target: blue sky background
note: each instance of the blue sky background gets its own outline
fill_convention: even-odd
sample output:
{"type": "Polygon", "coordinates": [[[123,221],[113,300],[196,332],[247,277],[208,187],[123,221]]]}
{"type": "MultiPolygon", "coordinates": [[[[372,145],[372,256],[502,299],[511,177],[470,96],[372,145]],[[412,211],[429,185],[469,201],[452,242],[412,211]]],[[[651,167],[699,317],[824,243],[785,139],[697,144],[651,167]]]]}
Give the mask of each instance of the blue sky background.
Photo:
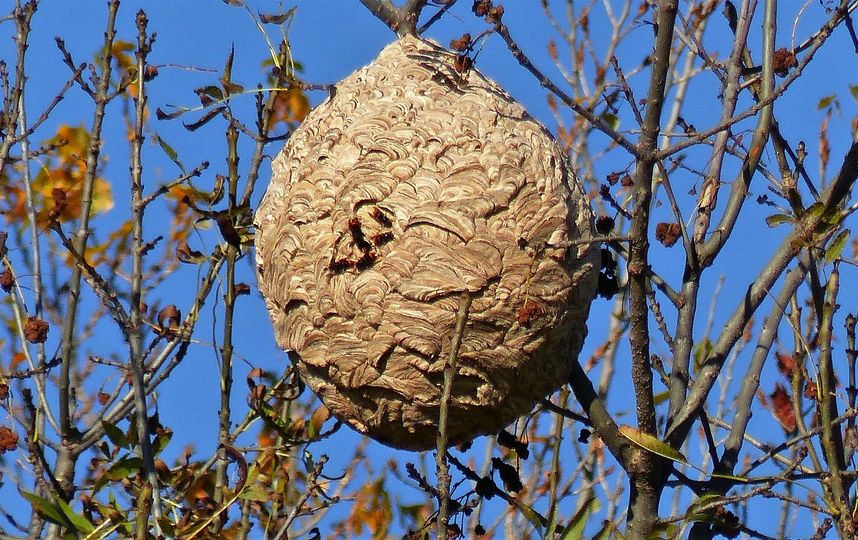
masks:
{"type": "MultiPolygon", "coordinates": [[[[198,104],[192,89],[216,82],[231,46],[236,47],[233,80],[250,88],[265,77],[261,64],[268,56],[267,45],[247,12],[216,1],[124,1],[118,18],[119,40],[135,40],[134,15],[141,6],[149,16],[149,29],[158,33],[151,63],[211,68],[212,74],[163,65],[150,87],[150,107],[198,104]]],[[[355,0],[302,0],[289,33],[295,59],[304,65],[303,79],[315,83],[334,83],[370,61],[394,35],[355,0]]],[[[850,122],[858,110],[848,88],[858,83],[858,59],[843,28],[839,29],[805,75],[775,108],[784,133],[794,145],[800,138],[809,144],[808,171],[816,177],[816,140],[823,113],[816,107],[821,97],[836,93],[843,109],[831,119],[831,175],[838,169],[850,141],[850,122]]],[[[44,0],[34,20],[29,54],[27,106],[31,120],[40,113],[69,75],[55,46],[53,36],[62,36],[78,62],[90,60],[102,41],[106,9],[103,1],[44,0]]],[[[204,457],[215,448],[219,391],[216,359],[210,347],[196,347],[157,394],[162,421],[176,431],[170,448],[178,452],[185,443],[192,442],[204,457]]],[[[760,220],[772,211],[749,202],[732,243],[705,280],[699,333],[709,307],[705,303],[722,274],[725,280],[712,321],[716,334],[742,296],[745,287],[776,248],[785,231],[768,229],[760,220]]],[[[498,36],[488,37],[476,67],[497,81],[551,130],[557,126],[547,107],[545,90],[511,58],[498,36]]],[[[277,349],[262,301],[255,295],[240,299],[236,350],[249,364],[280,373],[288,359],[277,349]]],[[[209,159],[213,165],[198,183],[203,188],[211,186],[215,173],[225,173],[223,127],[217,120],[190,135],[175,121],[154,123],[150,126],[176,149],[183,164],[189,168],[209,159]]],[[[562,80],[545,52],[549,38],[558,40],[536,0],[505,1],[505,20],[524,51],[556,81],[562,80]]],[[[95,223],[108,229],[127,219],[129,195],[127,191],[128,149],[121,121],[108,123],[106,136],[109,161],[104,176],[114,182],[115,209],[95,223]]],[[[720,109],[712,76],[704,73],[693,85],[685,118],[700,128],[711,125],[720,109]]],[[[444,44],[466,32],[476,35],[486,27],[470,13],[470,1],[463,0],[427,33],[444,44]]],[[[48,139],[60,123],[89,126],[92,106],[80,91],[72,90],[40,132],[48,139]]],[[[146,185],[152,187],[177,175],[178,170],[149,138],[144,153],[146,185]]],[[[344,465],[360,438],[346,428],[312,451],[331,455],[331,475],[344,465]]],[[[196,267],[184,265],[159,293],[182,308],[193,298],[196,267]]],[[[643,24],[617,53],[628,70],[650,52],[652,29],[643,24]]],[[[651,257],[655,268],[677,286],[682,272],[681,247],[669,250],[655,243],[651,257]]],[[[586,358],[604,339],[611,302],[600,299],[594,301],[591,331],[581,358],[586,358]]],[[[840,329],[846,313],[855,310],[855,270],[844,265],[841,307],[835,326],[840,329]]],[[[783,434],[765,411],[757,411],[749,431],[777,443],[783,434]]],[[[812,2],[797,28],[796,37],[800,42],[828,16],[817,2],[812,2]]],[[[777,47],[788,46],[797,2],[783,2],[777,47]]],[[[726,56],[730,44],[722,17],[715,15],[711,24],[723,27],[713,32],[706,45],[726,56]]],[[[626,169],[630,159],[616,150],[598,165],[598,181],[611,171],[626,169]]],[[[234,410],[245,411],[243,380],[250,366],[236,361],[234,410]]],[[[371,442],[368,451],[379,468],[394,455],[405,461],[415,458],[371,442]]],[[[693,181],[678,174],[672,180],[683,209],[688,212],[696,198],[687,194],[693,181]]],[[[634,415],[629,391],[611,393],[610,408],[634,415]]],[[[629,388],[627,349],[624,344],[618,357],[616,385],[629,388]]],[[[211,343],[211,307],[209,303],[194,338],[211,343]]],[[[11,61],[10,22],[0,25],[0,56],[11,61]]],[[[122,350],[122,344],[105,332],[103,342],[91,345],[95,350],[122,350]]],[[[232,100],[240,115],[251,119],[253,97],[232,100]]],[[[251,256],[241,261],[242,281],[254,283],[251,256]]],[[[250,2],[254,11],[277,12],[278,2],[250,2]]],[[[421,495],[391,481],[392,494],[407,498],[421,495]]],[[[646,80],[640,77],[630,80],[639,97],[645,96],[646,80]]],[[[774,367],[768,366],[762,390],[773,391],[774,367]]],[[[706,154],[690,154],[687,162],[704,169],[706,154]]],[[[672,221],[666,204],[656,210],[656,221],[672,221]]],[[[191,245],[210,252],[218,238],[203,234],[206,245],[191,245]]],[[[632,128],[627,107],[622,107],[621,129],[632,128]]],[[[753,49],[759,51],[759,20],[754,25],[753,49]]],[[[754,196],[764,192],[764,179],[755,179],[754,196]]],[[[0,489],[0,499],[14,496],[8,483],[0,489]]],[[[768,151],[763,160],[775,171],[774,156],[768,151]]],[[[666,356],[666,347],[656,342],[652,350],[666,356]]],[[[555,12],[562,19],[563,2],[554,1],[555,12]]],[[[598,41],[598,17],[593,13],[594,34],[598,41]]],[[[157,212],[146,214],[151,224],[159,219],[157,212]]],[[[315,92],[310,98],[315,104],[325,96],[315,92]]],[[[276,41],[278,28],[267,26],[276,41]]],[[[765,304],[756,325],[770,308],[765,304]]],[[[267,162],[261,178],[270,176],[267,162]]],[[[5,13],[11,1],[0,2],[5,13]]],[[[620,422],[635,423],[628,415],[620,422]]],[[[262,183],[255,201],[264,193],[262,183]]],[[[575,509],[560,509],[569,516],[575,509]]]]}

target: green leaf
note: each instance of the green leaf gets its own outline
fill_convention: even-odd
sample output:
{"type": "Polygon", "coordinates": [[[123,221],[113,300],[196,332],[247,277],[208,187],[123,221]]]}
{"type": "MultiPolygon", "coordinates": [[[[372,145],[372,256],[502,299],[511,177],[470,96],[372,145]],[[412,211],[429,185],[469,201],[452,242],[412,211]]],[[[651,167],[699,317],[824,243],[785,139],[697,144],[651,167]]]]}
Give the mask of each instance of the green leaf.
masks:
{"type": "Polygon", "coordinates": [[[591,496],[586,501],[570,520],[567,526],[561,531],[560,536],[561,540],[570,540],[583,538],[584,528],[588,522],[593,509],[593,503],[598,501],[595,496],[591,496]]]}
{"type": "MultiPolygon", "coordinates": [[[[291,63],[294,72],[298,73],[304,71],[302,63],[298,61],[293,59],[291,63]]],[[[275,66],[274,59],[269,57],[262,61],[261,67],[265,68],[269,68],[275,66]]]]}
{"type": "Polygon", "coordinates": [[[722,501],[726,502],[727,498],[720,494],[721,493],[706,493],[697,498],[688,508],[685,514],[685,520],[695,522],[699,521],[708,522],[712,521],[712,509],[704,510],[702,508],[716,502],[721,505],[722,501]]]}
{"type": "Polygon", "coordinates": [[[620,127],[620,121],[618,116],[611,113],[605,112],[600,117],[611,129],[616,130],[620,127]]]}
{"type": "Polygon", "coordinates": [[[826,207],[820,202],[815,202],[805,211],[805,215],[809,217],[816,218],[822,215],[826,207]]]}
{"type": "Polygon", "coordinates": [[[22,490],[20,492],[31,504],[34,509],[46,519],[54,523],[62,526],[68,529],[73,529],[73,525],[68,519],[60,508],[53,502],[46,499],[42,498],[35,494],[22,490]]]}
{"type": "Polygon", "coordinates": [[[648,536],[648,539],[657,540],[679,538],[678,534],[681,530],[677,524],[664,521],[660,521],[656,523],[648,536]]]}
{"type": "Polygon", "coordinates": [[[749,479],[746,477],[716,473],[712,473],[711,476],[713,478],[720,478],[724,479],[731,480],[737,483],[744,484],[749,482],[749,479]]]}
{"type": "Polygon", "coordinates": [[[155,138],[162,149],[171,161],[178,166],[183,175],[187,173],[184,167],[178,159],[177,153],[163,138],[156,134],[155,133],[155,138]]]}
{"type": "Polygon", "coordinates": [[[593,540],[612,540],[613,538],[617,538],[621,540],[625,540],[624,539],[623,535],[617,530],[615,525],[610,521],[606,520],[602,527],[599,530],[593,537],[593,540]]]}
{"type": "Polygon", "coordinates": [[[840,259],[843,249],[849,237],[850,233],[850,229],[846,229],[841,231],[828,247],[825,252],[824,257],[825,261],[830,263],[836,260],[840,259]]]}
{"type": "Polygon", "coordinates": [[[139,434],[137,428],[137,414],[136,412],[129,415],[129,427],[126,433],[126,439],[128,440],[129,448],[133,448],[138,444],[139,440],[139,434]]]}
{"type": "Polygon", "coordinates": [[[225,189],[224,188],[227,177],[223,175],[217,174],[215,177],[215,184],[212,190],[206,195],[209,204],[214,205],[221,201],[225,193],[225,189]]]}
{"type": "Polygon", "coordinates": [[[233,83],[231,78],[234,58],[234,44],[225,64],[222,76],[219,80],[224,90],[224,96],[228,98],[232,94],[238,94],[243,92],[244,88],[241,86],[233,83]]]}
{"type": "Polygon", "coordinates": [[[169,443],[171,439],[173,434],[172,430],[168,429],[157,435],[154,440],[153,445],[153,451],[155,456],[157,456],[166,448],[169,443]]]}
{"type": "Polygon", "coordinates": [[[168,538],[173,538],[177,537],[177,530],[174,524],[169,517],[163,517],[158,520],[161,527],[163,534],[168,538]]]}
{"type": "MultiPolygon", "coordinates": [[[[209,99],[204,103],[203,104],[204,106],[208,105],[210,101],[223,101],[224,97],[223,93],[219,87],[214,85],[208,85],[204,87],[198,88],[195,92],[199,95],[205,96],[209,99]]],[[[200,100],[203,100],[202,96],[200,100]]]]}
{"type": "Polygon", "coordinates": [[[240,94],[244,93],[244,87],[241,85],[229,82],[224,84],[224,88],[227,94],[227,95],[240,94]]]}
{"type": "Polygon", "coordinates": [[[713,349],[713,345],[710,339],[704,339],[695,346],[693,350],[694,368],[695,370],[703,364],[713,349]]]}
{"type": "Polygon", "coordinates": [[[121,480],[142,469],[142,459],[128,455],[122,458],[106,471],[105,475],[111,480],[121,480]]]}
{"type": "Polygon", "coordinates": [[[836,102],[836,95],[830,95],[822,98],[819,100],[817,107],[818,110],[822,110],[830,106],[836,102]]]}
{"type": "Polygon", "coordinates": [[[315,462],[313,457],[310,452],[305,450],[303,453],[303,459],[305,470],[309,473],[313,471],[315,467],[315,462]]]}
{"type": "Polygon", "coordinates": [[[256,485],[254,486],[250,486],[244,489],[239,496],[238,498],[252,501],[263,502],[267,502],[269,499],[269,495],[267,491],[260,486],[256,485]]]}
{"type": "Polygon", "coordinates": [[[207,261],[209,258],[201,252],[193,249],[188,245],[186,240],[180,240],[175,251],[177,258],[180,262],[188,264],[201,264],[207,261]]]}
{"type": "Polygon", "coordinates": [[[619,428],[620,433],[634,444],[650,452],[667,459],[681,463],[687,463],[686,459],[680,452],[656,437],[642,432],[631,426],[625,425],[621,425],[619,428]]]}
{"type": "Polygon", "coordinates": [[[102,474],[93,487],[93,493],[98,491],[108,482],[121,480],[142,469],[142,459],[129,455],[124,456],[102,474]]]}
{"type": "Polygon", "coordinates": [[[509,502],[513,504],[516,508],[531,524],[542,537],[543,530],[545,526],[545,519],[529,505],[515,499],[509,499],[509,502]]]}
{"type": "Polygon", "coordinates": [[[790,223],[794,221],[794,219],[792,216],[784,214],[773,214],[775,215],[768,216],[765,220],[767,225],[772,228],[784,223],[790,223]]]}
{"type": "Polygon", "coordinates": [[[821,215],[821,222],[830,225],[836,225],[840,224],[843,220],[845,216],[842,210],[836,207],[832,207],[828,211],[821,215]]]}
{"type": "Polygon", "coordinates": [[[233,65],[234,55],[234,43],[231,47],[231,52],[230,52],[226,61],[220,82],[223,84],[229,84],[231,81],[231,74],[233,65]]]}
{"type": "Polygon", "coordinates": [[[669,392],[670,391],[666,390],[658,393],[653,396],[653,401],[654,405],[659,405],[667,401],[669,397],[669,392]]]}
{"type": "Polygon", "coordinates": [[[85,534],[89,534],[95,531],[95,526],[84,516],[76,513],[66,502],[59,498],[56,502],[65,516],[72,524],[74,529],[85,534]]]}
{"type": "Polygon", "coordinates": [[[117,446],[123,448],[130,448],[129,442],[124,433],[116,425],[103,420],[101,422],[106,434],[112,443],[117,446]]]}
{"type": "Polygon", "coordinates": [[[858,101],[858,85],[849,85],[849,89],[850,93],[855,100],[858,101]]]}

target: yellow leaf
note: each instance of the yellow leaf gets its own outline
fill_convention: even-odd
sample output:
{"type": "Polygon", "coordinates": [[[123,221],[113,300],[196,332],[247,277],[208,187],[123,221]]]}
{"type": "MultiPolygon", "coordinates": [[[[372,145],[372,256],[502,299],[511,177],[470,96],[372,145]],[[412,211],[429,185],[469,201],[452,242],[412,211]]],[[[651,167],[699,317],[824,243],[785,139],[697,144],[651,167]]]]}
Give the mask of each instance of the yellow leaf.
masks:
{"type": "Polygon", "coordinates": [[[115,40],[113,44],[111,51],[115,61],[120,68],[124,70],[136,65],[133,55],[127,54],[135,49],[135,45],[132,43],[120,40],[115,40]]]}
{"type": "Polygon", "coordinates": [[[353,512],[347,521],[355,535],[362,535],[365,526],[371,532],[372,538],[377,539],[386,538],[393,515],[389,495],[384,485],[384,477],[365,485],[354,495],[353,512]]]}
{"type": "Polygon", "coordinates": [[[665,442],[652,435],[642,432],[632,426],[622,425],[619,428],[620,433],[636,445],[650,452],[670,460],[682,463],[687,463],[686,458],[678,451],[665,442]]]}
{"type": "MultiPolygon", "coordinates": [[[[44,229],[49,225],[52,215],[61,222],[78,219],[81,217],[83,186],[87,172],[86,157],[90,147],[91,139],[85,128],[62,125],[57,129],[56,135],[45,142],[45,146],[50,149],[46,154],[41,168],[33,181],[33,200],[38,225],[44,229]],[[58,193],[63,204],[58,206],[58,193]]],[[[22,186],[23,178],[4,178],[3,185],[9,203],[6,218],[8,223],[18,223],[26,218],[26,198],[22,186]]],[[[114,203],[110,184],[102,177],[96,177],[93,186],[91,215],[107,212],[113,207],[114,203]]]]}

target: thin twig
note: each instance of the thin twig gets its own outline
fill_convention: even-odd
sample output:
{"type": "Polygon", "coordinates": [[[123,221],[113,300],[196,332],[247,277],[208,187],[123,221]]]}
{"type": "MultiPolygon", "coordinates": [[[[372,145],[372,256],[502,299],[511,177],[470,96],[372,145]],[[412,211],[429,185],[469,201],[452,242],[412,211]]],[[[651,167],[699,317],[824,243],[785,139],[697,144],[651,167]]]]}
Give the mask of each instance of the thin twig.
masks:
{"type": "Polygon", "coordinates": [[[581,105],[562,90],[529,60],[512,37],[507,26],[499,20],[494,23],[495,32],[503,39],[514,58],[526,69],[533,74],[541,85],[550,91],[577,114],[584,118],[589,124],[605,134],[635,157],[639,157],[639,149],[630,141],[611,127],[601,118],[581,105]]]}
{"type": "MultiPolygon", "coordinates": [[[[743,112],[735,115],[713,127],[700,132],[688,139],[658,152],[655,158],[662,159],[703,142],[711,136],[724,131],[739,122],[755,115],[763,109],[776,101],[802,74],[804,70],[814,58],[816,53],[827,40],[835,28],[845,20],[839,13],[841,9],[834,9],[835,14],[813,37],[807,53],[793,70],[787,75],[779,86],[775,87],[769,96],[761,100],[743,112]]],[[[844,5],[848,3],[844,0],[840,3],[844,5]]],[[[855,8],[850,6],[850,10],[855,8]]]]}
{"type": "Polygon", "coordinates": [[[419,35],[423,34],[426,30],[439,20],[445,14],[456,4],[458,0],[448,0],[444,5],[439,8],[430,18],[427,22],[420,26],[417,30],[417,34],[419,35]]]}
{"type": "MultiPolygon", "coordinates": [[[[76,368],[77,326],[78,309],[81,301],[82,283],[86,262],[83,258],[90,233],[90,221],[94,191],[102,145],[102,131],[111,83],[113,56],[113,44],[116,37],[116,19],[119,6],[119,0],[111,0],[108,4],[108,12],[102,48],[103,56],[102,71],[97,81],[97,88],[93,97],[95,108],[89,134],[92,140],[87,150],[85,171],[81,191],[81,204],[78,228],[72,243],[73,250],[80,258],[74,267],[69,281],[66,310],[63,322],[59,356],[62,360],[59,384],[60,436],[64,440],[73,441],[73,401],[71,391],[72,374],[76,368]]],[[[57,458],[55,472],[70,497],[73,492],[76,457],[67,446],[63,446],[57,458]]],[[[118,319],[120,326],[124,331],[124,320],[118,319]]]]}
{"type": "Polygon", "coordinates": [[[135,52],[137,67],[135,110],[131,158],[131,196],[130,207],[133,231],[131,258],[131,306],[129,310],[127,332],[129,347],[129,360],[134,398],[139,447],[147,480],[137,498],[137,523],[136,536],[138,540],[146,540],[149,535],[149,516],[151,511],[153,517],[154,533],[156,537],[162,535],[159,521],[161,517],[160,484],[154,465],[154,452],[151,441],[144,376],[145,357],[142,349],[141,314],[139,307],[143,301],[143,263],[144,251],[143,224],[145,207],[142,203],[143,193],[143,175],[142,152],[147,97],[145,83],[145,76],[151,43],[147,38],[147,17],[141,8],[136,15],[137,35],[137,48],[135,52]]]}
{"type": "Polygon", "coordinates": [[[458,354],[462,342],[472,298],[470,292],[466,291],[461,294],[458,311],[456,316],[454,332],[451,338],[449,354],[443,370],[443,385],[439,403],[439,412],[436,459],[438,486],[439,507],[437,525],[437,536],[439,540],[446,540],[449,514],[450,479],[449,468],[446,460],[448,440],[448,409],[450,404],[453,382],[457,367],[458,354]]]}
{"type": "Polygon", "coordinates": [[[202,172],[206,170],[210,165],[208,161],[204,161],[198,166],[191,170],[190,172],[160,186],[152,193],[141,198],[139,205],[146,207],[160,196],[168,193],[170,189],[183,183],[192,178],[201,176],[202,172]]]}

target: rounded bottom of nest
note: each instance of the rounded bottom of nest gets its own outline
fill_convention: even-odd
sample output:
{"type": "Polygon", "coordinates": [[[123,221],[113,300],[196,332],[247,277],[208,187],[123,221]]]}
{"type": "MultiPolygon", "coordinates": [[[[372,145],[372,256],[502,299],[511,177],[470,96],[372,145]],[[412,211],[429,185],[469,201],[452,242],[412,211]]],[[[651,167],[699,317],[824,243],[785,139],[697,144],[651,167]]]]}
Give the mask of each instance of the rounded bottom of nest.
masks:
{"type": "MultiPolygon", "coordinates": [[[[459,356],[457,372],[454,376],[448,412],[447,446],[467,443],[479,436],[495,434],[524,414],[528,413],[542,399],[555,391],[567,381],[571,372],[571,362],[561,360],[580,350],[584,335],[567,326],[542,342],[540,349],[530,352],[528,360],[516,368],[495,369],[487,373],[480,373],[472,368],[481,351],[462,351],[459,356]]],[[[351,388],[331,382],[339,379],[330,367],[320,368],[299,360],[298,367],[302,379],[320,398],[333,415],[360,433],[390,447],[415,451],[435,449],[438,433],[437,429],[445,358],[442,354],[427,372],[413,371],[410,376],[420,373],[427,384],[421,392],[396,394],[381,379],[363,387],[351,388]]]]}

